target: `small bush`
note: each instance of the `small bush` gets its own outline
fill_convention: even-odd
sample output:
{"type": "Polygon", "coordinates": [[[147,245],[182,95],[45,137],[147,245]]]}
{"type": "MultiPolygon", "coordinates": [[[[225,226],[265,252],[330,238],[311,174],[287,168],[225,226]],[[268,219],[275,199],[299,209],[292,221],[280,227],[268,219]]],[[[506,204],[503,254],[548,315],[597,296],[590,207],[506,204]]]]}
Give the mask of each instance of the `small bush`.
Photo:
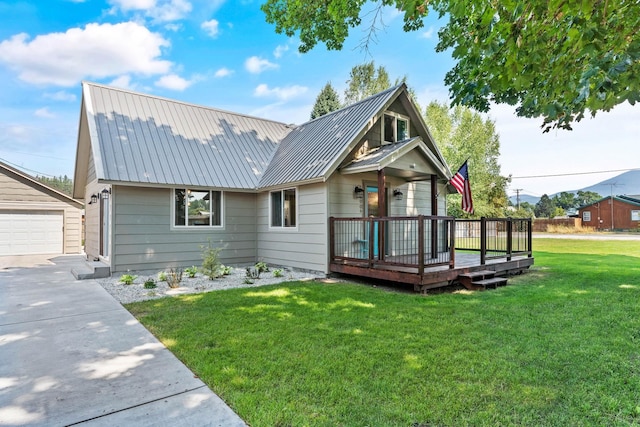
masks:
{"type": "Polygon", "coordinates": [[[153,278],[149,277],[144,283],[144,288],[147,289],[152,289],[157,287],[156,282],[153,278]]]}
{"type": "Polygon", "coordinates": [[[255,268],[259,270],[260,273],[265,272],[269,272],[270,270],[267,264],[266,263],[261,261],[255,264],[255,268]]]}
{"type": "Polygon", "coordinates": [[[277,278],[283,277],[283,270],[281,269],[275,269],[273,272],[273,276],[277,278]]]}
{"type": "Polygon", "coordinates": [[[167,282],[170,288],[176,288],[180,286],[180,283],[182,279],[183,271],[181,268],[172,268],[168,271],[167,276],[167,282]]]}
{"type": "Polygon", "coordinates": [[[246,275],[247,279],[258,279],[260,276],[260,271],[258,268],[254,267],[247,267],[246,270],[246,275]]]}
{"type": "Polygon", "coordinates": [[[221,265],[220,272],[221,270],[222,275],[228,275],[232,272],[233,268],[229,266],[221,265]]]}
{"type": "Polygon", "coordinates": [[[244,279],[243,283],[246,284],[254,284],[254,281],[248,277],[244,279]]]}
{"type": "Polygon", "coordinates": [[[194,278],[196,275],[198,271],[198,268],[195,266],[191,266],[193,267],[189,267],[184,270],[187,274],[189,278],[194,278]]]}
{"type": "Polygon", "coordinates": [[[203,252],[203,261],[201,270],[203,274],[213,280],[221,275],[221,267],[222,265],[219,259],[219,254],[222,248],[215,248],[211,246],[211,242],[209,242],[207,246],[202,246],[203,252]]]}
{"type": "Polygon", "coordinates": [[[164,271],[162,271],[158,273],[158,281],[167,281],[167,273],[164,271]]]}
{"type": "Polygon", "coordinates": [[[137,276],[129,274],[125,274],[120,277],[119,282],[120,282],[126,285],[130,285],[133,284],[133,283],[137,277],[137,276]]]}

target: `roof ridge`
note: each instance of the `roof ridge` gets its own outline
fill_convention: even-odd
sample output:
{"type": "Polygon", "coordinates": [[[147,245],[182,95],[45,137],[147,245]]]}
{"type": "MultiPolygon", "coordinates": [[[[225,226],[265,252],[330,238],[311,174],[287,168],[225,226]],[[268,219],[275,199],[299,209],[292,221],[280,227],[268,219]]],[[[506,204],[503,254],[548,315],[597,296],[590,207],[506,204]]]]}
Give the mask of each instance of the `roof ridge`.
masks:
{"type": "Polygon", "coordinates": [[[82,202],[57,189],[38,180],[36,176],[31,175],[16,168],[4,162],[0,161],[0,168],[4,169],[30,181],[31,182],[57,194],[69,200],[78,204],[82,205],[82,202]]]}
{"type": "Polygon", "coordinates": [[[199,104],[191,103],[148,93],[139,92],[131,90],[88,81],[82,81],[82,85],[92,86],[133,95],[179,104],[192,107],[200,108],[226,114],[257,120],[279,124],[283,125],[287,127],[291,127],[291,124],[269,119],[267,119],[251,115],[199,104]]]}

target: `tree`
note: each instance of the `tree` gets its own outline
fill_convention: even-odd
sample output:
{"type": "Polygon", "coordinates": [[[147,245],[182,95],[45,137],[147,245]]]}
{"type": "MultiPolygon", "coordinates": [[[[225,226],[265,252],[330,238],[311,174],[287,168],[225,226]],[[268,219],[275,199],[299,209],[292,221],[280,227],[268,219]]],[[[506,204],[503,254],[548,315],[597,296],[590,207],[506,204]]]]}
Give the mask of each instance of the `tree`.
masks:
{"type": "Polygon", "coordinates": [[[341,108],[341,102],[338,94],[329,81],[327,83],[317,97],[309,118],[314,119],[320,117],[333,111],[335,111],[341,108]]]}
{"type": "Polygon", "coordinates": [[[558,194],[553,197],[554,204],[559,207],[566,211],[567,209],[576,208],[576,199],[574,194],[569,192],[561,192],[558,196],[558,194]]]}
{"type": "MultiPolygon", "coordinates": [[[[508,202],[506,192],[507,178],[500,175],[500,166],[498,162],[500,151],[499,137],[496,132],[494,123],[490,119],[485,120],[477,113],[466,107],[460,106],[450,109],[447,105],[432,101],[426,108],[425,120],[445,159],[454,173],[468,158],[469,176],[474,204],[475,216],[486,216],[495,217],[504,215],[508,202]]],[[[448,195],[448,215],[459,217],[469,216],[461,210],[461,195],[448,195]]]]}
{"type": "MultiPolygon", "coordinates": [[[[412,31],[422,28],[430,8],[441,16],[450,20],[439,32],[438,52],[449,51],[457,63],[446,75],[445,84],[449,87],[453,105],[465,105],[487,112],[492,102],[514,105],[518,115],[526,117],[542,117],[544,132],[552,128],[571,129],[572,122],[581,120],[588,110],[593,117],[599,111],[607,111],[626,101],[632,104],[640,100],[640,38],[635,34],[640,26],[640,3],[636,0],[593,0],[589,2],[566,1],[533,2],[522,0],[488,2],[480,0],[381,0],[377,7],[393,6],[404,13],[404,31],[412,31]]],[[[291,0],[267,0],[262,6],[267,22],[275,24],[275,31],[290,36],[298,33],[301,41],[300,52],[307,52],[319,42],[325,43],[328,49],[340,50],[350,30],[362,23],[361,11],[366,1],[334,0],[324,2],[291,0]]],[[[378,23],[375,17],[369,31],[374,32],[378,23]]]]}
{"type": "Polygon", "coordinates": [[[348,86],[345,92],[345,104],[350,105],[375,94],[385,90],[391,87],[391,82],[388,73],[384,67],[380,66],[376,69],[373,60],[371,62],[355,66],[351,70],[349,79],[347,82],[348,86]]]}
{"type": "Polygon", "coordinates": [[[59,191],[67,195],[71,196],[73,191],[73,180],[66,175],[63,176],[55,177],[48,178],[50,177],[36,176],[36,179],[42,183],[59,191]]]}
{"type": "Polygon", "coordinates": [[[595,192],[591,191],[586,191],[578,190],[576,196],[576,204],[578,207],[588,205],[602,199],[601,195],[595,192]]]}
{"type": "Polygon", "coordinates": [[[536,217],[541,218],[552,218],[554,214],[556,207],[553,201],[547,194],[543,194],[540,199],[535,206],[535,213],[536,217]]]}

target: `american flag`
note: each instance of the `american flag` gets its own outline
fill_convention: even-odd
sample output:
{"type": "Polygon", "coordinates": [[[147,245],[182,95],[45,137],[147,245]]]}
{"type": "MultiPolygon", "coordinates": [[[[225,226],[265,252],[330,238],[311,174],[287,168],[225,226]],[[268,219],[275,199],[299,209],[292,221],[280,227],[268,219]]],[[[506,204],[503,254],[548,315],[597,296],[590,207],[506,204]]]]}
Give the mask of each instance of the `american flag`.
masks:
{"type": "Polygon", "coordinates": [[[465,161],[456,174],[452,178],[450,182],[462,196],[462,207],[463,211],[473,214],[473,203],[469,179],[467,161],[465,161]]]}

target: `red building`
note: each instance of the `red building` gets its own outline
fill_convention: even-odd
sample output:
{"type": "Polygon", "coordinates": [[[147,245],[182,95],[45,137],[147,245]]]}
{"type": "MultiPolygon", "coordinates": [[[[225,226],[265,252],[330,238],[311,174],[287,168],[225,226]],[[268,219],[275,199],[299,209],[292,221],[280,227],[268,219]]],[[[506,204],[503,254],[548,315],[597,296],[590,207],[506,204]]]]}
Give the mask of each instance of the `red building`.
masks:
{"type": "Polygon", "coordinates": [[[611,196],[603,198],[596,202],[578,208],[579,214],[582,219],[582,225],[586,227],[592,227],[598,230],[640,230],[640,199],[633,198],[628,196],[611,196]]]}

